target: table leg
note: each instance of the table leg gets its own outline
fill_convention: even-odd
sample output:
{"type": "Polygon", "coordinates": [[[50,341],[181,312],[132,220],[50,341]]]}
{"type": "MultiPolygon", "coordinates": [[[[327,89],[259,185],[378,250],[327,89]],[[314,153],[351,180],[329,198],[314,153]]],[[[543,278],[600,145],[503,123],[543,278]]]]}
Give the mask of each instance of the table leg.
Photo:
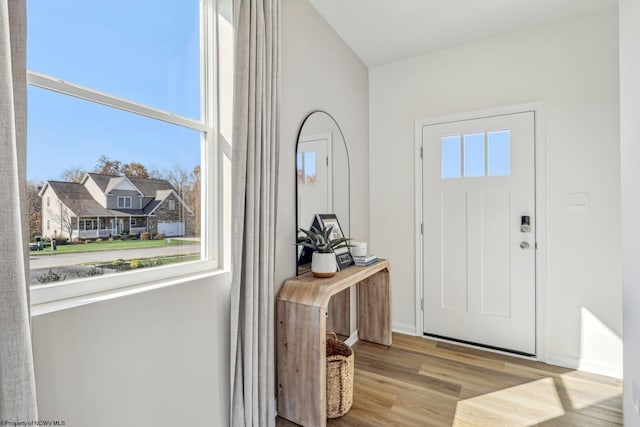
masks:
{"type": "Polygon", "coordinates": [[[388,270],[383,270],[358,283],[358,331],[359,339],[373,342],[389,346],[392,344],[391,317],[391,303],[390,274],[388,270]]]}
{"type": "Polygon", "coordinates": [[[298,424],[310,427],[326,427],[326,319],[324,310],[317,307],[281,301],[277,301],[277,309],[277,371],[278,415],[298,424]]]}

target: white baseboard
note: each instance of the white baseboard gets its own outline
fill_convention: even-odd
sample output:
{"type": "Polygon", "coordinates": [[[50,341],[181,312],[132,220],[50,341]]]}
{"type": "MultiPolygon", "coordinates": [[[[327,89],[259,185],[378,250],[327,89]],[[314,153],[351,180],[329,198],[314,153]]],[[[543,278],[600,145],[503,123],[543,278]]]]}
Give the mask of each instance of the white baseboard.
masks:
{"type": "Polygon", "coordinates": [[[622,379],[623,375],[623,370],[621,365],[585,359],[554,353],[548,353],[546,359],[545,363],[563,367],[592,373],[611,377],[615,378],[622,379]]]}
{"type": "Polygon", "coordinates": [[[416,336],[421,335],[419,332],[418,334],[415,328],[415,325],[407,324],[393,323],[392,326],[392,331],[407,335],[416,336]]]}
{"type": "Polygon", "coordinates": [[[351,333],[351,335],[343,342],[346,344],[350,346],[353,346],[359,340],[358,335],[358,330],[356,329],[355,331],[351,333]]]}

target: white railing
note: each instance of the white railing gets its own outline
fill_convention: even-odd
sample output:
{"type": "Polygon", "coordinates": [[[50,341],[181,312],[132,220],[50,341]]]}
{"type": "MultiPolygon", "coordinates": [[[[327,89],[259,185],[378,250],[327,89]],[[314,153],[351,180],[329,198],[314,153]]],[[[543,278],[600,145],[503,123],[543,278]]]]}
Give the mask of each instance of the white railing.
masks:
{"type": "MultiPolygon", "coordinates": [[[[79,239],[87,239],[106,238],[110,236],[114,236],[117,234],[117,230],[115,228],[109,229],[87,230],[79,230],[79,239]]],[[[78,231],[74,229],[74,237],[78,231]]]]}
{"type": "Polygon", "coordinates": [[[129,234],[132,235],[136,235],[147,231],[146,227],[131,227],[130,230],[129,234]]]}

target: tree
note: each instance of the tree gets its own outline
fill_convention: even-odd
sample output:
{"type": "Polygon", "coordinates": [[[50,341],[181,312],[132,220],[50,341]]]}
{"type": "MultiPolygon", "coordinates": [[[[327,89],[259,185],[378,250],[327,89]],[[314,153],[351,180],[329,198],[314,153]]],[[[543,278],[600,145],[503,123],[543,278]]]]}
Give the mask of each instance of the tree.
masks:
{"type": "Polygon", "coordinates": [[[175,166],[173,170],[166,173],[165,178],[176,190],[179,196],[184,199],[185,192],[189,189],[191,183],[190,180],[190,175],[188,171],[180,166],[175,166]]]}
{"type": "Polygon", "coordinates": [[[94,169],[94,172],[102,174],[112,175],[116,175],[118,176],[122,174],[122,163],[116,160],[112,160],[107,156],[103,154],[100,157],[94,169]]]}
{"type": "Polygon", "coordinates": [[[194,213],[193,224],[194,232],[199,235],[200,234],[201,218],[200,214],[201,212],[201,169],[199,165],[194,167],[191,176],[191,180],[192,184],[189,193],[186,197],[185,202],[190,206],[194,213]]]}
{"type": "Polygon", "coordinates": [[[150,176],[149,172],[148,172],[146,167],[140,163],[136,162],[132,162],[122,165],[121,173],[128,177],[145,178],[149,178],[150,176]]]}
{"type": "Polygon", "coordinates": [[[69,182],[73,182],[80,183],[86,172],[85,170],[79,167],[73,167],[64,171],[62,175],[63,180],[69,182]]]}
{"type": "Polygon", "coordinates": [[[34,236],[42,234],[42,201],[39,193],[42,183],[33,181],[28,181],[27,186],[28,221],[29,231],[29,241],[34,241],[34,236]]]}
{"type": "MultiPolygon", "coordinates": [[[[48,210],[48,213],[53,220],[58,223],[61,227],[61,232],[67,233],[69,237],[69,241],[73,241],[73,232],[76,225],[75,216],[72,216],[69,209],[62,203],[60,201],[56,207],[54,203],[48,210]]],[[[58,234],[55,232],[54,236],[58,234]]]]}

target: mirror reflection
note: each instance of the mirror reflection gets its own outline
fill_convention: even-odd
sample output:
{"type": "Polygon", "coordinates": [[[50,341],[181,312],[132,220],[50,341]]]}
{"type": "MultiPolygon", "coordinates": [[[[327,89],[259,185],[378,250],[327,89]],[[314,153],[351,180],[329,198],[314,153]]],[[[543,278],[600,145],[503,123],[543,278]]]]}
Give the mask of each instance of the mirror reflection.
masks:
{"type": "MultiPolygon", "coordinates": [[[[333,117],[324,111],[314,111],[307,116],[303,122],[299,131],[296,149],[296,171],[297,217],[296,230],[301,228],[309,229],[316,214],[335,213],[345,236],[350,236],[350,182],[349,161],[346,143],[340,127],[333,117]]],[[[309,270],[308,260],[299,258],[302,249],[298,248],[296,262],[298,275],[309,270]]]]}

